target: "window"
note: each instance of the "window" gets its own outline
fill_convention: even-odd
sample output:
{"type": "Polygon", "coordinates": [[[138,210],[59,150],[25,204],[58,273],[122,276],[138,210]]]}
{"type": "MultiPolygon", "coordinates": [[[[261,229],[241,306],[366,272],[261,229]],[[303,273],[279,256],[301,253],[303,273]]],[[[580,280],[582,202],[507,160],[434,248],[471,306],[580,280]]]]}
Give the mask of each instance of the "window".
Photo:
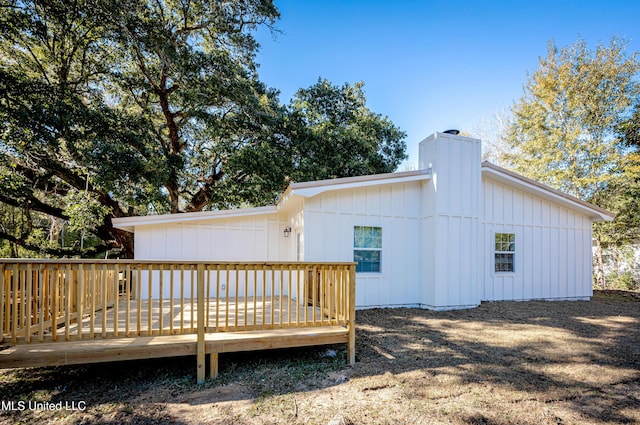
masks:
{"type": "Polygon", "coordinates": [[[373,272],[377,273],[381,272],[382,231],[381,227],[354,226],[354,262],[357,262],[356,272],[373,272]]]}
{"type": "Polygon", "coordinates": [[[515,234],[511,233],[495,233],[495,272],[515,272],[515,234]]]}

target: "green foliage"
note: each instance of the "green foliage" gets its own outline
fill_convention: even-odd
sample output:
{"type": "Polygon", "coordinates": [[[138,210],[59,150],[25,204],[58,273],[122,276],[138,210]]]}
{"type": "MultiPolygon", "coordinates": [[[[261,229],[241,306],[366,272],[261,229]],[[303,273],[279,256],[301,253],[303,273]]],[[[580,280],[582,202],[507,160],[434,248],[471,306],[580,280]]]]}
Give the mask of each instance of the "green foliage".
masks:
{"type": "Polygon", "coordinates": [[[594,237],[597,241],[596,272],[600,284],[604,284],[603,273],[602,249],[607,246],[618,246],[632,241],[640,237],[640,206],[637,200],[640,193],[640,161],[631,136],[636,123],[630,113],[640,97],[638,78],[640,67],[636,54],[627,55],[625,41],[613,38],[608,45],[599,44],[595,51],[590,50],[583,39],[560,50],[553,44],[549,45],[547,56],[540,59],[539,67],[525,85],[525,95],[513,108],[513,121],[507,136],[513,150],[502,158],[518,172],[612,211],[618,215],[613,223],[597,223],[594,227],[594,237]]]}
{"type": "Polygon", "coordinates": [[[277,92],[258,81],[255,58],[258,46],[251,32],[259,26],[271,27],[279,15],[271,0],[240,0],[221,3],[202,0],[161,1],[125,0],[9,0],[0,5],[0,205],[9,213],[0,216],[0,239],[6,241],[0,248],[14,257],[28,250],[44,255],[91,255],[115,250],[125,257],[133,254],[132,235],[113,228],[111,218],[141,214],[190,211],[272,203],[291,179],[306,180],[393,171],[405,156],[404,134],[388,120],[367,110],[361,83],[337,88],[325,81],[299,92],[290,108],[279,104],[277,92]]]}
{"type": "MultiPolygon", "coordinates": [[[[277,17],[277,11],[270,1],[231,2],[225,5],[203,1],[171,2],[116,1],[108,0],[74,1],[45,0],[41,1],[11,1],[0,6],[0,96],[0,202],[23,210],[33,223],[57,218],[67,222],[67,230],[84,230],[104,241],[96,249],[125,248],[125,255],[131,255],[131,235],[112,228],[111,217],[143,213],[150,209],[160,212],[201,209],[210,202],[214,185],[227,176],[221,165],[258,132],[250,132],[252,126],[261,127],[260,103],[252,100],[266,90],[255,78],[254,56],[257,45],[248,31],[277,17]],[[210,149],[197,149],[206,144],[210,149]]],[[[0,237],[27,248],[55,253],[40,227],[31,225],[22,233],[7,225],[0,237]]],[[[59,249],[57,255],[91,255],[92,251],[59,249]]]]}
{"type": "Polygon", "coordinates": [[[621,137],[621,146],[627,153],[623,166],[625,178],[619,180],[603,198],[602,202],[617,213],[616,220],[611,224],[602,224],[605,233],[610,235],[609,242],[616,246],[640,241],[640,99],[636,99],[632,116],[619,125],[618,132],[621,137]]]}
{"type": "MultiPolygon", "coordinates": [[[[26,234],[25,230],[29,227],[29,221],[20,209],[1,203],[0,204],[0,231],[6,233],[10,233],[14,232],[18,234],[26,234]]],[[[0,239],[0,257],[22,257],[27,253],[20,246],[6,239],[0,239]]]]}
{"type": "Polygon", "coordinates": [[[110,208],[101,204],[87,192],[70,191],[64,198],[65,203],[64,214],[68,217],[69,227],[70,231],[80,231],[84,230],[95,231],[97,227],[110,212],[110,208]]]}
{"type": "Polygon", "coordinates": [[[294,165],[292,178],[297,181],[314,180],[381,173],[393,172],[403,160],[407,158],[404,139],[406,134],[400,130],[387,118],[374,113],[367,108],[363,81],[353,85],[345,84],[341,87],[335,86],[326,80],[320,79],[315,85],[297,92],[289,107],[293,124],[296,129],[295,141],[292,152],[294,165]]]}
{"type": "MultiPolygon", "coordinates": [[[[119,47],[120,59],[111,76],[111,100],[120,109],[147,117],[148,133],[154,136],[145,148],[158,163],[153,169],[165,195],[156,209],[163,212],[197,211],[212,205],[218,207],[225,202],[218,194],[230,191],[225,186],[234,186],[245,178],[246,174],[235,173],[226,166],[243,149],[262,143],[268,127],[272,104],[276,101],[275,94],[258,81],[254,60],[257,44],[249,31],[260,25],[271,25],[279,15],[271,1],[255,0],[222,3],[195,0],[186,2],[136,2],[110,19],[115,41],[119,47]]],[[[251,171],[260,174],[260,163],[256,163],[251,171]]]]}
{"type": "MultiPolygon", "coordinates": [[[[112,229],[108,216],[86,228],[103,242],[89,250],[58,246],[56,219],[68,220],[66,196],[75,191],[86,191],[117,215],[125,214],[117,199],[120,187],[127,187],[127,181],[139,181],[129,173],[137,168],[119,170],[118,177],[111,179],[104,166],[109,162],[109,155],[95,155],[96,147],[128,142],[141,132],[121,125],[127,122],[120,112],[104,103],[103,78],[109,71],[113,49],[104,42],[107,29],[103,23],[106,3],[46,0],[42,1],[13,1],[0,7],[0,142],[0,176],[12,176],[8,179],[0,178],[0,202],[21,210],[29,225],[21,232],[6,225],[0,236],[29,250],[54,255],[84,255],[117,247],[128,237],[112,229]],[[51,231],[46,231],[46,223],[51,223],[51,231]]],[[[126,190],[137,190],[135,183],[126,190]]]]}
{"type": "Polygon", "coordinates": [[[616,219],[611,222],[596,223],[594,229],[604,246],[614,246],[618,247],[626,244],[635,243],[640,239],[640,154],[630,149],[626,153],[621,167],[623,174],[618,178],[612,181],[606,189],[594,197],[594,201],[600,206],[616,213],[616,219]]]}
{"type": "Polygon", "coordinates": [[[621,149],[616,133],[619,124],[628,117],[629,110],[638,95],[637,73],[640,68],[635,55],[626,55],[626,43],[614,38],[607,47],[601,43],[594,52],[589,50],[584,40],[579,40],[573,45],[560,49],[553,44],[549,45],[547,56],[540,59],[538,69],[529,79],[525,86],[525,95],[513,108],[514,119],[507,136],[515,151],[507,155],[507,162],[517,171],[537,180],[587,200],[593,200],[613,182],[624,174],[623,163],[625,152],[621,149]]]}
{"type": "Polygon", "coordinates": [[[637,290],[639,286],[638,287],[638,283],[634,277],[632,272],[628,271],[620,273],[616,271],[609,273],[606,277],[607,287],[610,289],[632,290],[637,290]]]}

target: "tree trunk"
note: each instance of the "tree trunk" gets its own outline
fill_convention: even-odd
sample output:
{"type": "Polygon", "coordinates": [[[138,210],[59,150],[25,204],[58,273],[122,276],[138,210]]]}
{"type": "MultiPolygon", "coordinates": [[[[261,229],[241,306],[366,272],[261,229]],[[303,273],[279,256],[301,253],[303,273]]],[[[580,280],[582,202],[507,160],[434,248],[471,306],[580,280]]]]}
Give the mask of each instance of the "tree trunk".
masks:
{"type": "Polygon", "coordinates": [[[606,289],[606,283],[604,271],[603,255],[603,251],[601,242],[599,237],[596,237],[596,260],[597,264],[596,277],[596,284],[599,284],[603,290],[606,289]]]}
{"type": "Polygon", "coordinates": [[[113,228],[112,232],[119,246],[121,247],[121,251],[119,257],[125,259],[134,259],[134,236],[132,233],[122,230],[113,228]]]}
{"type": "Polygon", "coordinates": [[[49,216],[51,222],[49,234],[49,240],[52,246],[58,246],[60,234],[64,225],[64,222],[61,218],[53,216],[49,216]]]}

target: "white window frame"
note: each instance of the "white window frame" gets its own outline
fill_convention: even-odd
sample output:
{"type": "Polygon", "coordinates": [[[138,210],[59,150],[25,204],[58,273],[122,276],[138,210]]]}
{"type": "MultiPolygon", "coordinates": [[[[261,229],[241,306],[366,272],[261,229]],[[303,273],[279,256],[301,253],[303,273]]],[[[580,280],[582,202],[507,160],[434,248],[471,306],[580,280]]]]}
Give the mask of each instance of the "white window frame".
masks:
{"type": "Polygon", "coordinates": [[[359,225],[354,225],[353,229],[353,249],[354,261],[357,262],[355,256],[357,251],[364,251],[379,252],[378,271],[357,271],[358,265],[356,267],[356,272],[360,274],[362,273],[373,274],[378,274],[382,273],[382,255],[383,243],[382,228],[381,226],[359,225]],[[380,248],[360,247],[356,246],[356,228],[365,228],[380,229],[380,248]]]}
{"type": "Polygon", "coordinates": [[[493,260],[493,273],[497,275],[511,275],[516,273],[517,238],[517,234],[513,231],[494,231],[492,240],[493,260]],[[512,264],[512,270],[497,270],[497,266],[496,257],[499,255],[511,255],[512,257],[511,266],[512,264]],[[498,249],[496,240],[499,235],[513,236],[512,241],[508,240],[501,240],[499,243],[503,245],[501,248],[506,244],[512,245],[512,249],[498,249]]]}

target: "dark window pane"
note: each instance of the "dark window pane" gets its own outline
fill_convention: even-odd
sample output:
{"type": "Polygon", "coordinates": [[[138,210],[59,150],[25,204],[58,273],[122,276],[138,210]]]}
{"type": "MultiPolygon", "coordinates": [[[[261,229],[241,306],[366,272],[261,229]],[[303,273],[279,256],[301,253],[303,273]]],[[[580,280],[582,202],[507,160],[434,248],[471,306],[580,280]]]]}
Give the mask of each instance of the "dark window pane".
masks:
{"type": "Polygon", "coordinates": [[[380,272],[381,258],[381,251],[358,250],[354,250],[354,262],[357,262],[356,272],[380,272]]]}
{"type": "Polygon", "coordinates": [[[514,272],[514,254],[495,253],[495,272],[514,272]]]}
{"type": "Polygon", "coordinates": [[[380,272],[381,268],[382,229],[381,227],[363,226],[354,226],[354,260],[357,264],[356,269],[357,272],[380,272]]]}

